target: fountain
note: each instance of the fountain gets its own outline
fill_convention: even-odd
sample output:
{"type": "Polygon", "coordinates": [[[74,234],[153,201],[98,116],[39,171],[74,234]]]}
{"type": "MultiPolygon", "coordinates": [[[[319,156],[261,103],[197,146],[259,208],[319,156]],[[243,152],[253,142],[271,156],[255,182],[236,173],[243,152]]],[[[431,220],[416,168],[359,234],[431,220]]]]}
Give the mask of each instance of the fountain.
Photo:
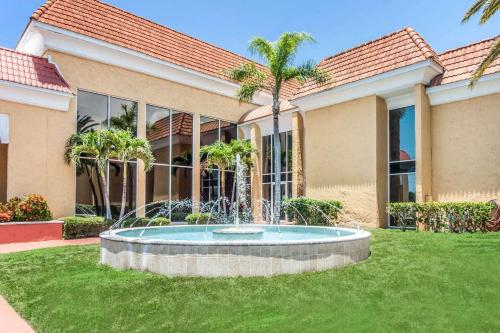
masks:
{"type": "MultiPolygon", "coordinates": [[[[144,227],[134,227],[134,221],[124,228],[125,224],[136,211],[131,212],[112,226],[110,230],[101,234],[101,263],[120,269],[134,269],[154,272],[170,276],[204,276],[208,277],[239,276],[267,276],[298,273],[309,271],[319,271],[355,263],[366,259],[370,253],[369,247],[370,233],[363,230],[334,227],[269,224],[251,224],[251,208],[246,204],[247,188],[244,178],[245,167],[237,154],[236,159],[236,194],[234,202],[230,204],[230,212],[220,212],[220,200],[202,203],[188,200],[174,202],[166,201],[152,203],[140,208],[151,218],[149,224],[144,227]],[[167,226],[149,226],[159,217],[170,216],[176,209],[183,209],[197,207],[200,212],[215,216],[214,223],[167,226]],[[241,216],[245,217],[242,224],[241,216]]],[[[272,205],[263,201],[262,206],[272,211],[272,205]]],[[[307,216],[302,217],[307,225],[307,216]]]]}

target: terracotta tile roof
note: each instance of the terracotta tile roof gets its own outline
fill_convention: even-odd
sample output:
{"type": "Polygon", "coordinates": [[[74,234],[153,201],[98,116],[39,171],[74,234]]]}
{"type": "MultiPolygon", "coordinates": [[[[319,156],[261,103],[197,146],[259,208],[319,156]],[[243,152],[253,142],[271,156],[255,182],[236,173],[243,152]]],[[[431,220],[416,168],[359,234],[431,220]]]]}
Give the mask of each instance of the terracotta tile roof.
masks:
{"type": "MultiPolygon", "coordinates": [[[[489,52],[495,42],[495,39],[500,37],[494,37],[489,39],[480,41],[466,46],[444,52],[438,55],[440,61],[445,68],[445,72],[432,80],[431,86],[441,85],[464,80],[468,80],[489,52]]],[[[490,74],[500,72],[500,58],[498,58],[486,69],[485,74],[490,74]]]]}
{"type": "MultiPolygon", "coordinates": [[[[178,135],[191,136],[193,123],[192,120],[192,115],[180,112],[172,115],[172,135],[178,135]]],[[[148,141],[152,142],[169,136],[169,126],[170,118],[167,116],[156,121],[148,131],[146,135],[148,141]]],[[[216,120],[200,124],[200,132],[204,133],[218,130],[219,122],[216,120]]],[[[231,122],[221,121],[221,129],[234,125],[231,122]]]]}
{"type": "Polygon", "coordinates": [[[293,98],[296,98],[357,81],[379,74],[427,60],[432,59],[439,63],[436,53],[432,49],[417,32],[410,28],[406,28],[329,57],[320,62],[319,67],[328,73],[331,77],[330,81],[323,85],[319,86],[311,81],[307,83],[297,91],[293,98]]]}
{"type": "Polygon", "coordinates": [[[71,89],[59,73],[55,65],[50,63],[47,59],[0,47],[0,80],[26,85],[38,88],[42,88],[67,93],[72,93],[71,89]]]}
{"type": "MultiPolygon", "coordinates": [[[[192,115],[184,113],[175,113],[172,117],[172,131],[173,135],[183,135],[188,136],[192,135],[192,115]]],[[[153,124],[151,129],[147,133],[147,137],[148,141],[155,141],[159,139],[164,138],[169,136],[169,129],[170,117],[167,116],[158,120],[153,124]]]]}
{"type": "MultiPolygon", "coordinates": [[[[140,17],[108,4],[95,0],[49,0],[32,14],[31,19],[44,23],[133,50],[193,70],[215,77],[228,80],[223,71],[228,68],[235,67],[251,61],[241,56],[140,17]]],[[[291,82],[283,87],[283,96],[288,97],[296,90],[296,82],[291,82]]],[[[257,65],[263,69],[263,65],[257,65]]]]}
{"type": "MultiPolygon", "coordinates": [[[[243,123],[262,118],[272,115],[272,106],[270,103],[269,105],[265,105],[249,111],[242,116],[238,122],[243,123]]],[[[294,109],[297,107],[293,105],[287,100],[281,100],[280,109],[280,113],[294,109]]]]}

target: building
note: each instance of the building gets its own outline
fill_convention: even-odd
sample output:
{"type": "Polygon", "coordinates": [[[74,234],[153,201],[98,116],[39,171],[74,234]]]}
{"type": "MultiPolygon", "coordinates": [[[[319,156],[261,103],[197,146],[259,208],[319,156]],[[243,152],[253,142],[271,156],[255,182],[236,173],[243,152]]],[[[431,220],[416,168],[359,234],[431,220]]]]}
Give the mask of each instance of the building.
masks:
{"type": "MultiPolygon", "coordinates": [[[[259,93],[252,103],[240,104],[235,96],[238,85],[228,80],[223,70],[250,61],[240,56],[98,1],[90,0],[49,0],[33,14],[15,50],[0,49],[0,200],[30,193],[40,193],[47,198],[55,216],[97,212],[102,209],[101,184],[96,177],[92,161],[77,170],[63,160],[65,144],[70,135],[85,128],[126,127],[151,141],[156,159],[154,167],[148,174],[132,162],[128,193],[128,209],[165,199],[209,200],[220,196],[220,174],[200,167],[199,149],[201,145],[239,137],[251,140],[258,150],[254,157],[256,164],[250,175],[253,199],[272,199],[271,96],[266,92],[259,93]]],[[[412,28],[406,28],[322,60],[320,66],[332,76],[325,86],[289,84],[283,89],[280,122],[283,154],[283,195],[337,199],[343,201],[349,216],[372,226],[388,226],[385,205],[388,201],[437,201],[486,200],[497,198],[500,192],[500,132],[497,128],[500,118],[500,60],[496,61],[472,90],[467,87],[469,77],[493,44],[494,38],[438,54],[412,28]]],[[[121,191],[120,163],[111,161],[107,175],[113,207],[119,203],[121,191]]],[[[226,188],[232,187],[232,173],[228,171],[226,188]]]]}

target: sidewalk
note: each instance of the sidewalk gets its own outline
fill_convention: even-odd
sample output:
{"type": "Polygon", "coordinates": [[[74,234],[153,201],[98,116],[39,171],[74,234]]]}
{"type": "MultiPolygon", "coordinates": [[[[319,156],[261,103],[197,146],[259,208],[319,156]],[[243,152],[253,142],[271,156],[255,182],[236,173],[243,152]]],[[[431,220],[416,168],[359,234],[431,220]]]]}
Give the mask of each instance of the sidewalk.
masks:
{"type": "Polygon", "coordinates": [[[2,244],[0,246],[0,254],[32,250],[37,249],[55,247],[65,246],[72,245],[76,245],[99,244],[99,237],[89,238],[69,240],[58,240],[35,242],[18,243],[2,244]]]}

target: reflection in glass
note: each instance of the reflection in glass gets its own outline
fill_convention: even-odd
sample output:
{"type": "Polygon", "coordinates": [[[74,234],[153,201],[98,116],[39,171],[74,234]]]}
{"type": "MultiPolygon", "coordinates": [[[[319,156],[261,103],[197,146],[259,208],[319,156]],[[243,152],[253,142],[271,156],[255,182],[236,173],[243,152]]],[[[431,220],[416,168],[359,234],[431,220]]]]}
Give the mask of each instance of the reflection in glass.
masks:
{"type": "Polygon", "coordinates": [[[201,173],[201,188],[200,186],[201,194],[201,201],[206,202],[218,199],[219,195],[218,190],[219,186],[218,185],[218,176],[219,174],[218,169],[204,169],[201,173]]]}
{"type": "Polygon", "coordinates": [[[159,201],[168,200],[169,198],[169,189],[170,167],[162,165],[154,165],[151,170],[146,173],[146,204],[159,201]]]}
{"type": "Polygon", "coordinates": [[[170,155],[169,150],[170,140],[169,136],[170,132],[170,111],[167,109],[149,105],[146,105],[146,136],[152,148],[155,159],[155,163],[164,164],[169,164],[169,157],[170,155]]]}
{"type": "Polygon", "coordinates": [[[390,161],[394,161],[415,160],[415,117],[414,106],[411,106],[389,111],[389,139],[390,161]]]}
{"type": "MultiPolygon", "coordinates": [[[[110,161],[108,170],[109,170],[108,176],[109,196],[112,218],[117,218],[119,217],[121,205],[123,188],[123,173],[124,175],[123,163],[116,161],[110,161]]],[[[136,163],[130,162],[132,163],[128,163],[127,178],[127,184],[125,192],[126,197],[125,210],[125,214],[132,210],[134,210],[136,206],[136,181],[137,177],[136,170],[136,163]]]]}
{"type": "Polygon", "coordinates": [[[221,141],[226,143],[230,143],[232,139],[233,140],[237,140],[237,125],[233,123],[230,123],[225,121],[221,121],[220,124],[220,133],[221,141]]]}
{"type": "Polygon", "coordinates": [[[172,159],[172,165],[192,166],[192,146],[193,136],[192,138],[193,116],[190,114],[176,111],[172,111],[172,159]]]}
{"type": "Polygon", "coordinates": [[[75,215],[95,215],[100,216],[104,215],[104,191],[101,180],[98,174],[96,165],[94,159],[82,159],[80,166],[76,168],[76,196],[75,215]]]}
{"type": "Polygon", "coordinates": [[[78,121],[82,124],[82,120],[86,124],[93,124],[93,129],[107,128],[107,122],[108,97],[103,95],[82,91],[79,90],[77,98],[78,99],[77,108],[78,121]]]}
{"type": "Polygon", "coordinates": [[[415,173],[408,173],[410,174],[394,175],[390,175],[390,202],[415,202],[416,196],[416,178],[415,173]]]}
{"type": "MultiPolygon", "coordinates": [[[[171,195],[172,205],[175,206],[175,202],[178,200],[192,199],[192,169],[184,167],[172,166],[171,181],[171,195]]],[[[171,213],[171,219],[175,222],[180,221],[184,221],[186,216],[191,212],[191,208],[181,208],[177,209],[173,209],[171,213]]]]}
{"type": "Polygon", "coordinates": [[[137,102],[130,101],[122,99],[111,97],[110,100],[110,115],[109,124],[110,128],[113,128],[123,130],[127,130],[131,131],[135,135],[137,135],[137,102]]]}
{"type": "Polygon", "coordinates": [[[201,116],[200,119],[200,147],[214,143],[219,140],[219,120],[207,117],[201,116]]]}

